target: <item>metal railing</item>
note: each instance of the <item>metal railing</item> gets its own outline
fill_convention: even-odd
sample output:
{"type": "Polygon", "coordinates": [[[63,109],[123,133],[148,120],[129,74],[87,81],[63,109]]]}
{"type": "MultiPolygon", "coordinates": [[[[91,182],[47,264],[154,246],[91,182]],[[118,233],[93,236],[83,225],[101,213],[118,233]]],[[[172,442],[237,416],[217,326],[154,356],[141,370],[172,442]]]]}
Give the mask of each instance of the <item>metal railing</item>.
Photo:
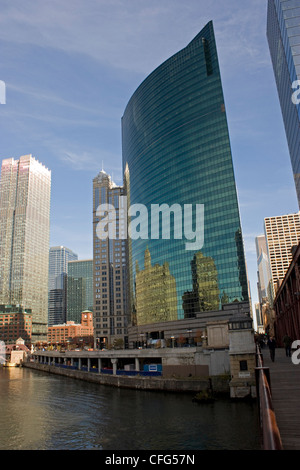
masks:
{"type": "Polygon", "coordinates": [[[259,408],[259,415],[262,434],[262,442],[264,450],[281,450],[283,449],[280,435],[272,402],[272,398],[269,367],[263,367],[263,358],[259,346],[257,346],[256,359],[256,364],[257,366],[255,370],[256,376],[256,385],[259,408]]]}

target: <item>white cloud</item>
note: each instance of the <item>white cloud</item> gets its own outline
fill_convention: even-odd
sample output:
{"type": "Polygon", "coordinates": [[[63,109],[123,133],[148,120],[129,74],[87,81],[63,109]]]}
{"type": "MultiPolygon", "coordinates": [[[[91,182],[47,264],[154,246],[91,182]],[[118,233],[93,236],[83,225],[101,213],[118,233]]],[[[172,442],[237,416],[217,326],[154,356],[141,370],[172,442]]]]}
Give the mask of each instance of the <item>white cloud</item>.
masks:
{"type": "MultiPolygon", "coordinates": [[[[266,37],[266,2],[259,0],[244,1],[238,0],[103,0],[1,0],[0,33],[2,60],[7,77],[1,76],[7,83],[7,105],[1,108],[2,137],[1,152],[15,155],[27,153],[24,148],[30,147],[29,153],[36,154],[41,161],[53,159],[53,179],[59,179],[52,196],[61,202],[64,184],[68,185],[73,180],[73,188],[83,180],[89,205],[91,179],[89,173],[96,175],[103,163],[105,170],[113,176],[117,184],[121,184],[121,152],[117,152],[121,141],[120,119],[123,111],[122,102],[156,66],[187,45],[209,20],[213,20],[227,108],[230,116],[229,126],[236,140],[234,156],[239,176],[239,199],[245,221],[245,248],[251,264],[255,258],[254,248],[255,230],[261,233],[263,217],[270,215],[270,207],[275,212],[297,204],[293,183],[288,184],[286,175],[280,178],[281,190],[278,181],[274,182],[277,170],[282,172],[282,165],[273,163],[277,154],[277,162],[282,162],[283,149],[278,143],[275,150],[270,145],[274,128],[268,102],[259,100],[257,93],[261,95],[268,86],[266,76],[273,76],[266,37]],[[82,64],[88,65],[85,71],[91,78],[86,82],[85,91],[93,90],[87,101],[69,80],[82,64]],[[57,89],[45,74],[58,74],[57,89]],[[67,64],[62,77],[58,76],[64,58],[67,64]],[[267,170],[260,168],[260,162],[265,162],[267,170]],[[110,86],[109,78],[114,76],[115,82],[110,86]],[[102,82],[101,71],[106,78],[102,82]]],[[[60,232],[54,224],[55,243],[75,246],[82,239],[82,250],[84,250],[84,235],[72,233],[72,229],[60,232]]],[[[270,99],[278,100],[273,82],[270,99]]],[[[72,203],[83,194],[73,191],[72,203]]],[[[77,230],[83,230],[90,234],[83,222],[77,230]]],[[[60,207],[59,215],[68,211],[60,207]]],[[[253,279],[256,270],[253,262],[253,279]]]]}
{"type": "Polygon", "coordinates": [[[58,155],[61,161],[68,166],[77,171],[88,171],[99,172],[103,164],[103,168],[110,174],[113,173],[114,179],[118,185],[118,180],[122,180],[120,165],[116,167],[113,162],[120,161],[120,156],[108,152],[100,149],[99,151],[91,152],[84,151],[80,153],[68,150],[62,151],[58,155]]]}
{"type": "Polygon", "coordinates": [[[264,63],[261,40],[262,36],[261,27],[265,25],[265,4],[259,0],[252,0],[251,4],[237,0],[231,0],[229,9],[223,0],[208,1],[204,0],[191,0],[187,2],[168,0],[161,1],[127,0],[51,0],[51,2],[43,2],[39,0],[16,0],[12,2],[7,0],[2,2],[2,14],[0,18],[0,38],[10,42],[34,45],[62,50],[70,53],[83,54],[113,67],[145,74],[188,43],[209,20],[214,21],[218,45],[224,68],[240,61],[245,65],[264,63]]]}

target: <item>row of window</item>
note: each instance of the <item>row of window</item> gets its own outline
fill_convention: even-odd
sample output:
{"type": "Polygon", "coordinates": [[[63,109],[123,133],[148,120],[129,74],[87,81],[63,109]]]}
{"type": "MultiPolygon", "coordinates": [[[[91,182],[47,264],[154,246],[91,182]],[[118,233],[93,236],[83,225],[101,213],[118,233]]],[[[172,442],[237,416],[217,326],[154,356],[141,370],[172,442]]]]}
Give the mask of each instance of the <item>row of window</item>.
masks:
{"type": "MultiPolygon", "coordinates": [[[[97,335],[104,334],[104,335],[106,334],[107,335],[111,333],[111,334],[115,334],[111,331],[110,333],[109,330],[104,330],[102,331],[96,332],[97,335]]],[[[125,332],[121,329],[116,329],[116,334],[121,335],[125,332]]]]}

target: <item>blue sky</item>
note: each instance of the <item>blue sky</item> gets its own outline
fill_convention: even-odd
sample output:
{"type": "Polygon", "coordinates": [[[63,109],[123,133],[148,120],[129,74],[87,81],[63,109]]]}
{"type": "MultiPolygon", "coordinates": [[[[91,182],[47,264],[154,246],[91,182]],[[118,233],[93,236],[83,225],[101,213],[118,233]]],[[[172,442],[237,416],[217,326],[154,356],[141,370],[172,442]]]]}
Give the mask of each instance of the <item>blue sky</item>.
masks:
{"type": "Polygon", "coordinates": [[[213,20],[215,31],[229,126],[248,270],[253,301],[257,300],[255,237],[263,232],[263,218],[296,212],[298,208],[289,155],[266,36],[267,1],[258,0],[185,0],[28,0],[2,0],[0,23],[0,79],[6,83],[6,105],[0,105],[0,159],[32,154],[52,171],[51,234],[51,245],[65,245],[78,253],[80,259],[92,258],[92,180],[103,166],[118,184],[122,184],[121,118],[128,101],[143,79],[166,59],[187,45],[209,20],[213,20]]]}

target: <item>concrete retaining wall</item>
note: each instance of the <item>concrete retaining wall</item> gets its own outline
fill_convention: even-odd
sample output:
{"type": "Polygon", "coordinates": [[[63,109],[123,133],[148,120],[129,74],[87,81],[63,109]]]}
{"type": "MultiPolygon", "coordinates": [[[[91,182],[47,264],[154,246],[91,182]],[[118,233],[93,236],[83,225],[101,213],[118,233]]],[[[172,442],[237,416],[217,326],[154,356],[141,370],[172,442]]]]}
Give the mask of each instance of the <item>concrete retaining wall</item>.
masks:
{"type": "Polygon", "coordinates": [[[209,375],[209,367],[206,365],[195,365],[190,364],[186,365],[163,365],[163,378],[171,377],[174,376],[178,378],[197,377],[206,379],[209,375]]]}
{"type": "Polygon", "coordinates": [[[212,382],[209,377],[199,379],[193,378],[187,379],[183,379],[159,377],[123,376],[107,375],[62,368],[45,364],[30,362],[23,363],[24,367],[41,371],[51,373],[85,381],[122,388],[127,388],[139,390],[168,391],[167,392],[188,392],[198,393],[198,392],[211,389],[217,393],[224,393],[230,395],[230,391],[227,378],[221,378],[216,382],[217,386],[215,391],[211,385],[215,380],[212,382]]]}

